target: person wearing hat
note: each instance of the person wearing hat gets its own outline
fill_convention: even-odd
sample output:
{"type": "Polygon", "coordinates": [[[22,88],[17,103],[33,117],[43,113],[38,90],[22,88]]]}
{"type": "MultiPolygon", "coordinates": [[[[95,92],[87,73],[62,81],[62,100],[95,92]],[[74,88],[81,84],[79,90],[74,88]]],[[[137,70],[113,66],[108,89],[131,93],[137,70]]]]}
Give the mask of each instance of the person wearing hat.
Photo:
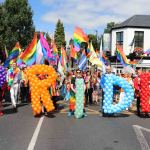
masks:
{"type": "Polygon", "coordinates": [[[137,68],[136,71],[136,75],[137,75],[133,82],[134,84],[135,92],[135,96],[137,100],[136,103],[137,111],[137,115],[140,116],[141,116],[141,112],[140,101],[140,97],[141,85],[140,76],[142,73],[142,69],[141,68],[137,68]]]}

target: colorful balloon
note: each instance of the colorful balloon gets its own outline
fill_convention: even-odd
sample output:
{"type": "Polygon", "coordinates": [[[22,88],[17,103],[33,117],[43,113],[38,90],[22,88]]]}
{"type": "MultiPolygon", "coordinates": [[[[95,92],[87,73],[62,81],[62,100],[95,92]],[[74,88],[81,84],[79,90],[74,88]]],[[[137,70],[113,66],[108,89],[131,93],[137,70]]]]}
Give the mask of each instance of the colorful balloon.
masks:
{"type": "Polygon", "coordinates": [[[104,96],[103,105],[104,113],[119,113],[123,111],[124,110],[129,107],[134,99],[134,92],[132,86],[124,79],[120,77],[116,76],[112,74],[107,74],[105,75],[104,92],[104,96]],[[125,95],[122,101],[117,104],[114,105],[113,102],[113,86],[116,85],[117,85],[123,89],[125,93],[125,95]]]}
{"type": "Polygon", "coordinates": [[[3,85],[6,81],[6,69],[2,66],[0,66],[0,87],[4,86],[3,85]]]}
{"type": "Polygon", "coordinates": [[[78,119],[83,117],[83,115],[84,111],[83,113],[84,105],[84,80],[82,78],[80,79],[77,78],[75,84],[76,82],[76,100],[75,113],[75,117],[78,119]]]}
{"type": "Polygon", "coordinates": [[[140,103],[142,112],[146,113],[150,113],[150,73],[142,73],[140,76],[140,90],[141,88],[140,95],[140,103]]]}
{"type": "Polygon", "coordinates": [[[54,84],[57,78],[57,76],[56,72],[53,67],[45,65],[33,65],[32,67],[26,70],[27,75],[29,80],[31,92],[31,99],[33,111],[34,116],[35,115],[40,114],[42,110],[42,105],[45,107],[48,113],[49,112],[53,110],[54,110],[53,102],[51,101],[50,96],[48,89],[48,88],[54,84]],[[53,79],[53,80],[50,79],[54,78],[53,79]],[[42,102],[42,104],[40,103],[42,102]]]}

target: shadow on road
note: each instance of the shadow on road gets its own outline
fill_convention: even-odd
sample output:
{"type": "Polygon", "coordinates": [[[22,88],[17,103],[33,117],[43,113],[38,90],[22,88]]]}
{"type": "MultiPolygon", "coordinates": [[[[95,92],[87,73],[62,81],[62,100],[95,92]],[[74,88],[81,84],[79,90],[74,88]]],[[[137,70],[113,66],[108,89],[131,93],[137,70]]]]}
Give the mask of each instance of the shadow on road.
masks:
{"type": "Polygon", "coordinates": [[[127,114],[106,114],[102,116],[105,117],[109,117],[114,118],[125,117],[129,117],[131,115],[127,114]]]}
{"type": "Polygon", "coordinates": [[[5,115],[17,113],[13,108],[6,108],[8,109],[4,109],[3,112],[5,115]]]}

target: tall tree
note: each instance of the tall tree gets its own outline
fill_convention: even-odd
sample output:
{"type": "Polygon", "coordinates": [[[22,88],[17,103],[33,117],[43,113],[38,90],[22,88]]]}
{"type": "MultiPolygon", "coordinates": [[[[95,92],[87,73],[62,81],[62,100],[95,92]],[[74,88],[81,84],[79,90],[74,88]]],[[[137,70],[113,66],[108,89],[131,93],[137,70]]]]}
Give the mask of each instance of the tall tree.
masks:
{"type": "Polygon", "coordinates": [[[110,22],[108,23],[107,24],[107,25],[105,29],[104,28],[104,33],[111,33],[111,29],[119,24],[114,22],[110,22]]]}
{"type": "Polygon", "coordinates": [[[90,43],[91,41],[95,50],[99,50],[100,46],[100,37],[98,37],[98,36],[93,34],[89,34],[88,36],[90,41],[90,43]]]}
{"type": "Polygon", "coordinates": [[[59,55],[60,55],[61,46],[65,46],[64,47],[66,46],[65,37],[64,27],[63,24],[60,19],[59,19],[56,25],[55,31],[54,38],[58,51],[59,55]]]}
{"type": "Polygon", "coordinates": [[[4,49],[5,45],[10,51],[18,40],[19,41],[22,47],[25,48],[31,40],[33,37],[34,32],[35,30],[32,19],[33,13],[30,6],[28,2],[28,0],[5,0],[4,3],[1,4],[0,11],[1,18],[3,18],[4,19],[0,19],[0,36],[1,34],[0,43],[1,49],[4,49]]]}

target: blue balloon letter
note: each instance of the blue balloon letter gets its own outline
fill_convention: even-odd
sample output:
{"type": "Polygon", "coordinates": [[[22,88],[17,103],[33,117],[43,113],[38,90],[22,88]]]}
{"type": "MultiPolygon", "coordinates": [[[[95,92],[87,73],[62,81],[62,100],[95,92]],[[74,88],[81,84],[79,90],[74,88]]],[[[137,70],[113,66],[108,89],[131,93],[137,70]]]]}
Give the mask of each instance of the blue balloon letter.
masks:
{"type": "Polygon", "coordinates": [[[129,107],[134,99],[134,92],[132,86],[124,79],[120,77],[116,76],[112,74],[107,74],[105,75],[104,90],[104,98],[103,102],[104,106],[103,104],[104,113],[119,113],[129,107]],[[117,104],[113,105],[113,85],[117,85],[123,89],[125,93],[125,95],[122,101],[117,104]]]}

